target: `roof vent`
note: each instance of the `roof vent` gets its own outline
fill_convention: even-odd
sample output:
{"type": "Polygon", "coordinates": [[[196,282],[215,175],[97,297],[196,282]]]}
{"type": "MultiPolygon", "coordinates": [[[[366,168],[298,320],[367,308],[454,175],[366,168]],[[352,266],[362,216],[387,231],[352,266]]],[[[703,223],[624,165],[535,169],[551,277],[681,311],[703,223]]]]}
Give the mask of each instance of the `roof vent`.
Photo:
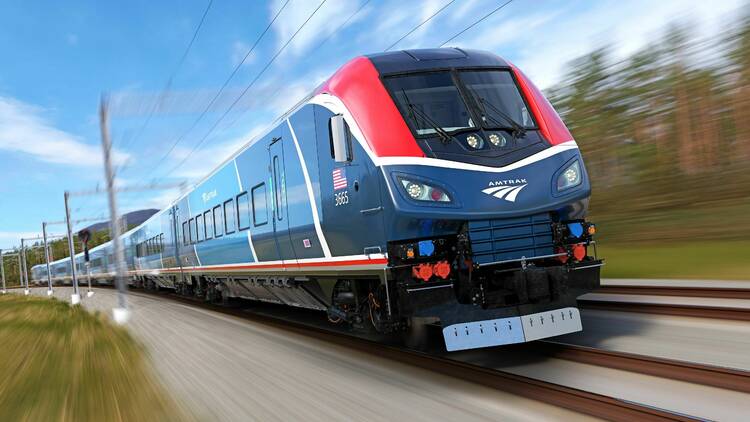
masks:
{"type": "Polygon", "coordinates": [[[437,48],[435,49],[427,49],[405,50],[405,52],[417,61],[441,60],[452,59],[463,59],[468,57],[465,52],[456,48],[437,48]]]}

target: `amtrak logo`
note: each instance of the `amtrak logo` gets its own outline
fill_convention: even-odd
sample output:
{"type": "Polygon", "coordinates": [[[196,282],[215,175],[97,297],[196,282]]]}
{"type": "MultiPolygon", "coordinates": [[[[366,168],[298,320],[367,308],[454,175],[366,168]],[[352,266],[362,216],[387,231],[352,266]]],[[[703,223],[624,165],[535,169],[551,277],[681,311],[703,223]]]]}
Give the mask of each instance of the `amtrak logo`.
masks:
{"type": "Polygon", "coordinates": [[[214,189],[213,191],[207,192],[202,193],[202,198],[205,204],[207,202],[211,199],[216,197],[217,195],[217,191],[214,189]]]}
{"type": "Polygon", "coordinates": [[[483,193],[496,197],[496,198],[505,200],[509,202],[515,202],[518,195],[528,184],[526,179],[510,179],[508,180],[503,180],[493,181],[489,183],[488,188],[482,190],[483,193]]]}

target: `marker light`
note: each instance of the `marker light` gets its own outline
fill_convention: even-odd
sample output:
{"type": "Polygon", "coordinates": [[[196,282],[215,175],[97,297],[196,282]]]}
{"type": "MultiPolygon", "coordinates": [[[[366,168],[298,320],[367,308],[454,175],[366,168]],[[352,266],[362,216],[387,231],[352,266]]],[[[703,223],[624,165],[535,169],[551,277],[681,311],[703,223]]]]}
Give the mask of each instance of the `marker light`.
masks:
{"type": "Polygon", "coordinates": [[[480,138],[474,135],[468,135],[466,139],[468,145],[474,149],[478,149],[482,147],[482,143],[480,138]]]}
{"type": "Polygon", "coordinates": [[[580,166],[578,160],[576,160],[560,174],[557,180],[557,190],[560,191],[568,189],[576,186],[580,184],[581,182],[580,166]]]}
{"type": "Polygon", "coordinates": [[[494,133],[489,135],[489,139],[490,143],[494,145],[494,146],[503,147],[505,146],[507,142],[505,138],[504,137],[494,133]]]}
{"type": "Polygon", "coordinates": [[[446,203],[451,202],[450,198],[442,189],[422,183],[402,178],[399,179],[408,196],[413,200],[429,202],[435,202],[446,203]]]}

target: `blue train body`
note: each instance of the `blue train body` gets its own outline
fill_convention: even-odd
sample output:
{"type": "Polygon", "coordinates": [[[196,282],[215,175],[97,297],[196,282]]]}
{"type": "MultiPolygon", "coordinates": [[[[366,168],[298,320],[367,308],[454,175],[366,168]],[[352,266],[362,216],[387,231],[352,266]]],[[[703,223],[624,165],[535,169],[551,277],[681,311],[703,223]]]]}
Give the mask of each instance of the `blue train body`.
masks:
{"type": "MultiPolygon", "coordinates": [[[[170,288],[210,300],[238,297],[326,311],[330,321],[382,332],[404,331],[426,321],[440,324],[449,351],[521,342],[581,330],[575,297],[598,286],[600,261],[589,253],[595,226],[585,221],[590,185],[578,147],[555,112],[529,80],[511,64],[489,53],[449,49],[386,53],[352,60],[312,94],[178,200],[123,236],[130,281],[135,286],[170,288]]],[[[100,282],[111,282],[112,245],[105,244],[91,250],[90,274],[100,282]]],[[[64,258],[50,265],[54,281],[70,281],[70,261],[64,258]]],[[[46,269],[40,266],[31,269],[34,279],[46,279],[46,269]]],[[[75,261],[84,269],[81,255],[75,261]]]]}

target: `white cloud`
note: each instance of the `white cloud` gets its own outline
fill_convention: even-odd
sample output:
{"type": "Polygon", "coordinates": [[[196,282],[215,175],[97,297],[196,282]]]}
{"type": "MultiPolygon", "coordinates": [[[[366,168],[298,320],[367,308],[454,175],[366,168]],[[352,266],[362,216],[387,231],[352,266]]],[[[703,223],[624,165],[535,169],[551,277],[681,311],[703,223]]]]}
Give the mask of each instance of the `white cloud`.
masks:
{"type": "Polygon", "coordinates": [[[625,57],[656,39],[669,23],[677,19],[693,19],[697,36],[704,36],[721,31],[726,21],[725,16],[742,5],[741,0],[730,0],[723,2],[696,2],[690,3],[678,0],[667,0],[656,2],[638,0],[629,2],[611,1],[594,3],[585,10],[574,10],[575,5],[570,3],[542,12],[523,13],[515,3],[471,30],[451,44],[473,48],[491,50],[505,57],[513,56],[517,65],[542,89],[550,87],[563,77],[568,62],[601,46],[610,45],[616,59],[625,57]],[[508,19],[509,14],[514,14],[514,19],[508,19]]]}
{"type": "MultiPolygon", "coordinates": [[[[28,154],[43,162],[83,167],[101,166],[102,156],[99,146],[84,143],[79,137],[56,128],[42,116],[44,110],[9,97],[0,96],[0,150],[28,154]]],[[[113,156],[115,162],[120,163],[128,158],[127,154],[114,151],[113,156]]]]}

